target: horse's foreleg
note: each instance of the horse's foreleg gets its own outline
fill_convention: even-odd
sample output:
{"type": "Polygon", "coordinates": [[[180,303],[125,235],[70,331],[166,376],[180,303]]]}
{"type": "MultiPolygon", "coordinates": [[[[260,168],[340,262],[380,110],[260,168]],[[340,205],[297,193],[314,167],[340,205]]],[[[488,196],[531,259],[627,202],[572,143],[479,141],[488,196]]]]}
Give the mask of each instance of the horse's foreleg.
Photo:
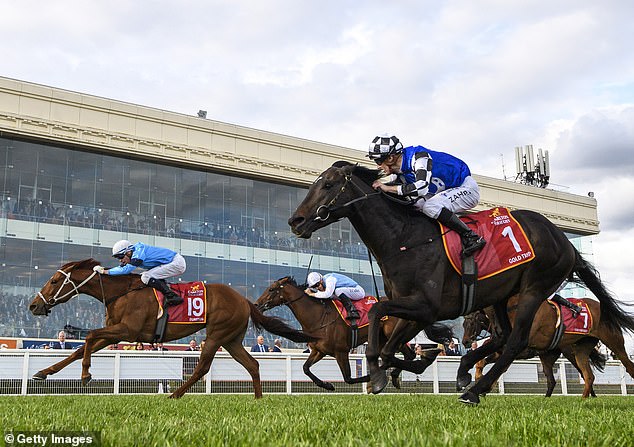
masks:
{"type": "MultiPolygon", "coordinates": [[[[382,368],[386,369],[391,366],[399,366],[394,364],[400,360],[395,357],[395,353],[399,350],[402,350],[404,345],[415,337],[423,328],[423,326],[412,321],[402,319],[398,319],[392,331],[387,336],[387,340],[381,349],[380,355],[382,362],[382,368]]],[[[413,359],[415,357],[415,353],[409,360],[413,359]]],[[[402,368],[408,370],[408,368],[402,368]]]]}
{"type": "Polygon", "coordinates": [[[47,376],[54,374],[58,372],[73,362],[83,357],[83,354],[85,349],[85,345],[83,345],[76,350],[67,357],[59,362],[34,374],[32,378],[35,380],[43,380],[47,378],[47,376]]]}
{"type": "Polygon", "coordinates": [[[303,372],[318,386],[325,389],[330,391],[334,391],[335,387],[332,383],[323,381],[310,371],[310,367],[314,364],[320,361],[325,355],[324,353],[316,349],[317,348],[312,348],[308,357],[306,361],[303,365],[303,372]]]}
{"type": "Polygon", "coordinates": [[[373,305],[368,314],[369,325],[368,332],[368,345],[366,351],[366,358],[370,375],[371,392],[378,395],[387,385],[387,377],[385,371],[380,369],[378,360],[380,352],[381,326],[380,320],[385,314],[384,308],[385,302],[380,302],[373,305]]]}
{"type": "MultiPolygon", "coordinates": [[[[463,403],[475,405],[479,404],[479,396],[489,392],[492,386],[507,369],[517,357],[528,345],[528,340],[533,319],[538,308],[542,301],[540,297],[526,295],[520,299],[520,305],[516,314],[514,325],[509,337],[508,342],[505,346],[500,356],[489,371],[467,391],[460,396],[459,400],[463,403]]],[[[508,323],[508,317],[506,313],[500,314],[496,311],[496,315],[500,315],[507,318],[506,323],[508,323]]]]}
{"type": "MultiPolygon", "coordinates": [[[[498,351],[504,344],[505,339],[497,337],[492,337],[489,342],[485,343],[481,346],[474,350],[469,351],[465,355],[461,357],[460,363],[457,371],[456,388],[459,391],[467,387],[472,382],[472,377],[469,372],[474,366],[479,364],[482,360],[498,351]]],[[[478,371],[476,368],[476,381],[482,376],[478,376],[478,371]]],[[[484,367],[483,365],[480,373],[484,367]]]]}
{"type": "Polygon", "coordinates": [[[91,364],[91,354],[111,344],[117,343],[122,340],[128,339],[129,333],[128,327],[124,323],[119,323],[115,325],[90,331],[86,337],[85,341],[82,364],[82,372],[81,377],[83,385],[87,385],[90,381],[92,377],[89,371],[91,364]]]}

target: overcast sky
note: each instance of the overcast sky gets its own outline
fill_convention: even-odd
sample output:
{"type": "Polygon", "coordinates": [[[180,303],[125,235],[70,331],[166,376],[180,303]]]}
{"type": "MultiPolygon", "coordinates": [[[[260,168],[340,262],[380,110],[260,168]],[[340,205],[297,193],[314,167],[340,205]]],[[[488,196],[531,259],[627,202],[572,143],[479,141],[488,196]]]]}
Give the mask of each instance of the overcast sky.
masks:
{"type": "Polygon", "coordinates": [[[584,195],[593,190],[597,199],[601,231],[594,241],[594,260],[603,278],[620,299],[634,303],[634,25],[634,2],[630,0],[520,1],[489,0],[467,1],[240,1],[92,1],[0,1],[0,75],[187,114],[205,109],[211,119],[363,150],[375,134],[387,131],[397,134],[404,143],[448,151],[464,159],[475,173],[500,178],[514,176],[514,146],[530,144],[550,151],[552,183],[555,189],[584,195]]]}

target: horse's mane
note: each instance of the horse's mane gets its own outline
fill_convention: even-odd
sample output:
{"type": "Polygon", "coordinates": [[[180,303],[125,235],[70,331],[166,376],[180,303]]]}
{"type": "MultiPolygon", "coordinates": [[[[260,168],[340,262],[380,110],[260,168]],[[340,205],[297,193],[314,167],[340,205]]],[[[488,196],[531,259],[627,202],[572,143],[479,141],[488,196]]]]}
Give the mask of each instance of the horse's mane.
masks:
{"type": "MultiPolygon", "coordinates": [[[[333,163],[332,167],[341,168],[352,166],[352,173],[363,182],[371,186],[374,181],[382,177],[382,172],[378,169],[372,169],[345,161],[338,161],[333,163]]],[[[409,204],[401,198],[387,194],[383,194],[384,198],[394,206],[395,211],[411,216],[413,218],[429,219],[423,214],[412,207],[410,202],[409,204]]]]}
{"type": "Polygon", "coordinates": [[[371,169],[357,164],[355,165],[349,162],[345,161],[338,161],[333,163],[332,167],[338,168],[342,168],[348,166],[354,166],[353,173],[365,183],[370,185],[376,180],[381,177],[381,172],[377,169],[371,169]]]}
{"type": "Polygon", "coordinates": [[[60,269],[65,269],[66,267],[70,267],[82,269],[86,268],[87,269],[92,269],[95,265],[99,265],[101,263],[92,258],[82,260],[69,262],[63,265],[60,269]]]}
{"type": "Polygon", "coordinates": [[[286,277],[279,278],[278,281],[282,280],[286,278],[288,279],[288,282],[289,284],[294,286],[303,290],[307,287],[307,284],[298,284],[294,277],[295,276],[284,276],[286,277]]]}

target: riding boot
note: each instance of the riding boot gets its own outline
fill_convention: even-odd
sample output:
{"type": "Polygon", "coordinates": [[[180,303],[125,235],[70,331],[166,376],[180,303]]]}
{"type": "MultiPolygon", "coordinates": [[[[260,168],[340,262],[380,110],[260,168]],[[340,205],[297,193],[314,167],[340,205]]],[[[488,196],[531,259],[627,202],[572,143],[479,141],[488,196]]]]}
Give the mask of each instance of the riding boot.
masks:
{"type": "Polygon", "coordinates": [[[351,320],[359,320],[360,316],[356,308],[349,297],[344,294],[339,295],[339,299],[347,311],[347,315],[346,319],[351,320]]]}
{"type": "Polygon", "coordinates": [[[150,278],[147,285],[163,293],[165,300],[165,306],[171,306],[180,304],[183,302],[183,298],[176,294],[163,279],[150,278]]]}
{"type": "Polygon", "coordinates": [[[557,294],[555,294],[550,300],[558,304],[566,307],[570,309],[572,313],[574,318],[575,318],[581,313],[582,309],[581,307],[569,301],[561,296],[557,294]]]}
{"type": "Polygon", "coordinates": [[[463,249],[462,256],[466,258],[484,247],[486,243],[485,239],[477,234],[472,230],[455,214],[446,208],[442,208],[441,212],[437,219],[441,223],[451,230],[455,231],[460,235],[463,249]]]}

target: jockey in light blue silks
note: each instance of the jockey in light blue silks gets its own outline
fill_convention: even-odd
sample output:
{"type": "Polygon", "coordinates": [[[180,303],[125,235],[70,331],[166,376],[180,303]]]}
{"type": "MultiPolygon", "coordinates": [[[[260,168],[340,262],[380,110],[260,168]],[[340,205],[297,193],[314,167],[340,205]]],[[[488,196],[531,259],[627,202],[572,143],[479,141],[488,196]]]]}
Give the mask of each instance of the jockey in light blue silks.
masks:
{"type": "Polygon", "coordinates": [[[330,273],[323,275],[317,272],[310,272],[307,279],[307,283],[308,287],[305,291],[306,294],[315,298],[324,299],[331,299],[335,298],[339,299],[347,310],[347,319],[354,320],[361,318],[351,300],[356,301],[365,298],[365,291],[359,284],[347,276],[337,273],[330,273]]]}
{"type": "Polygon", "coordinates": [[[138,267],[146,269],[141,275],[141,281],[145,284],[158,290],[164,294],[166,306],[181,304],[184,300],[168,286],[164,279],[183,274],[186,269],[185,259],[179,254],[169,249],[147,245],[142,243],[133,244],[126,240],[120,240],[113,245],[112,256],[120,261],[120,266],[109,269],[105,269],[101,264],[94,267],[94,271],[100,274],[119,275],[129,274],[138,267]]]}

